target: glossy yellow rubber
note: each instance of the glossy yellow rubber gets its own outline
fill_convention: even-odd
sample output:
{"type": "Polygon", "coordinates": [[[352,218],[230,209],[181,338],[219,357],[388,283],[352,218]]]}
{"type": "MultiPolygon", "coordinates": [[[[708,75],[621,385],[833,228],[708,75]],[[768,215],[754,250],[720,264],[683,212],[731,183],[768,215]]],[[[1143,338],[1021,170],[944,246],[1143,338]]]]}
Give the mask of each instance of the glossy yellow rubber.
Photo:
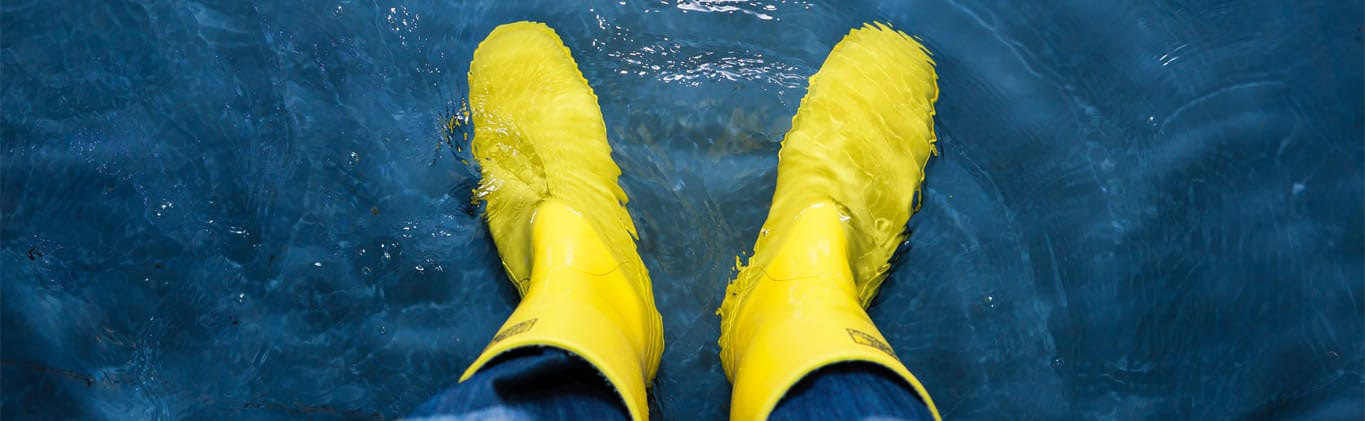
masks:
{"type": "Polygon", "coordinates": [[[521,303],[460,380],[466,380],[492,359],[513,349],[532,346],[554,347],[569,351],[594,365],[617,390],[634,420],[648,419],[646,387],[655,375],[663,347],[662,322],[654,304],[649,276],[636,250],[634,225],[624,206],[628,199],[616,182],[621,171],[611,159],[604,123],[595,96],[560,38],[545,24],[521,22],[497,26],[475,51],[469,75],[471,117],[476,131],[471,148],[483,174],[476,196],[487,204],[485,217],[508,276],[523,295],[521,303]]]}
{"type": "Polygon", "coordinates": [[[916,40],[883,24],[876,24],[853,30],[836,46],[812,80],[780,152],[777,185],[770,212],[754,248],[754,253],[729,287],[719,312],[722,318],[721,358],[726,373],[733,383],[731,417],[735,420],[765,419],[790,387],[812,371],[837,362],[864,361],[882,365],[904,378],[928,405],[936,420],[940,415],[925,389],[899,360],[864,310],[887,275],[890,258],[903,240],[928,159],[934,154],[933,106],[938,94],[932,58],[916,40]]]}

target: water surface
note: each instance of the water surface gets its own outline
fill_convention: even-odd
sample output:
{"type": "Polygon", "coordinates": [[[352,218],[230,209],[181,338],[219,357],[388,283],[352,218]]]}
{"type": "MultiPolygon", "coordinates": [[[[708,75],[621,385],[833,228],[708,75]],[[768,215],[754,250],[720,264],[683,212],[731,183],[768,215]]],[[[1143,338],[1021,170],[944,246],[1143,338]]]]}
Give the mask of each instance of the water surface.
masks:
{"type": "Polygon", "coordinates": [[[448,144],[443,124],[462,102],[468,61],[478,41],[499,23],[527,19],[548,22],[566,42],[598,95],[664,320],[668,346],[650,405],[658,419],[724,419],[730,392],[717,358],[718,308],[737,256],[750,250],[773,190],[777,150],[811,75],[843,33],[865,21],[884,20],[918,36],[936,54],[941,90],[936,122],[942,154],[929,165],[923,210],[911,220],[909,248],[870,312],[903,360],[923,380],[948,418],[1353,418],[1365,411],[1365,203],[1362,5],[1361,1],[660,1],[646,2],[307,0],[279,3],[238,1],[10,0],[0,6],[0,106],[0,278],[2,418],[399,417],[455,379],[512,309],[517,299],[469,195],[477,179],[458,131],[448,144]]]}

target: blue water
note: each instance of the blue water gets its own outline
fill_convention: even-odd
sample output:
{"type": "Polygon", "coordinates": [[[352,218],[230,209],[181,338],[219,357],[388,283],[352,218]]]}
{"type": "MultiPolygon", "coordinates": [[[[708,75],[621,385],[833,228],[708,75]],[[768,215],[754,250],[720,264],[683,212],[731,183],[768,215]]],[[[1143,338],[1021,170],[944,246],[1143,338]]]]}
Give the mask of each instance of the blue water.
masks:
{"type": "Polygon", "coordinates": [[[718,306],[738,255],[750,250],[772,194],[778,146],[811,76],[843,33],[865,21],[884,20],[919,36],[935,54],[942,88],[936,121],[942,154],[929,166],[923,210],[911,220],[910,246],[870,314],[950,419],[1357,418],[1365,411],[1365,91],[1362,1],[1342,1],[721,1],[295,1],[7,0],[0,4],[0,144],[1,418],[340,418],[400,416],[456,378],[517,302],[469,192],[477,180],[460,133],[446,134],[441,125],[461,104],[468,61],[478,41],[499,23],[532,18],[557,28],[598,94],[665,324],[668,347],[650,402],[656,419],[724,419],[730,392],[717,357],[718,306]]]}

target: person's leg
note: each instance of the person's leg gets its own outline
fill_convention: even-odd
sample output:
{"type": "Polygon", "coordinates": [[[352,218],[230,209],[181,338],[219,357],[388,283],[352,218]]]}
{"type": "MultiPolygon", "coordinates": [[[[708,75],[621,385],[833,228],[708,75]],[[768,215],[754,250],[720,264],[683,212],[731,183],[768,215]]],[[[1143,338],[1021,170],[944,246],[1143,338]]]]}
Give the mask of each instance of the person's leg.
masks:
{"type": "Polygon", "coordinates": [[[773,421],[820,420],[861,420],[868,419],[891,420],[932,420],[933,416],[926,404],[904,380],[888,369],[871,363],[853,362],[828,365],[812,373],[790,388],[769,417],[773,421]]]}
{"type": "MultiPolygon", "coordinates": [[[[633,223],[624,205],[627,199],[617,182],[620,171],[611,158],[604,123],[594,95],[560,38],[545,24],[520,22],[499,26],[476,48],[469,72],[470,110],[475,132],[471,149],[483,173],[477,196],[486,203],[485,218],[509,278],[523,295],[521,303],[460,379],[464,383],[481,375],[492,386],[514,384],[499,399],[529,396],[523,389],[538,381],[592,381],[581,377],[604,378],[633,419],[647,417],[646,384],[654,378],[663,348],[662,323],[654,304],[648,274],[635,248],[633,223]],[[573,355],[573,359],[503,360],[504,355],[528,348],[553,348],[573,355]],[[581,359],[594,369],[591,375],[581,369],[576,379],[564,380],[562,371],[574,359],[581,359]],[[531,369],[507,374],[497,367],[531,369]]],[[[469,393],[456,389],[450,400],[464,396],[483,397],[474,386],[469,393]]]]}
{"type": "Polygon", "coordinates": [[[905,227],[914,208],[925,165],[934,152],[933,105],[938,92],[932,61],[922,46],[908,36],[883,25],[869,25],[851,32],[836,46],[814,77],[782,146],[772,206],[751,257],[728,288],[722,309],[721,358],[727,375],[733,383],[731,418],[741,420],[765,419],[771,415],[808,419],[825,417],[809,410],[858,405],[902,408],[904,412],[870,411],[844,415],[854,418],[882,416],[913,418],[918,404],[934,419],[939,415],[926,390],[901,362],[864,310],[888,274],[890,259],[906,237],[905,227]]]}
{"type": "Polygon", "coordinates": [[[410,415],[409,419],[476,420],[490,419],[509,420],[585,419],[618,420],[630,419],[622,400],[591,364],[563,350],[533,347],[515,350],[500,356],[467,380],[450,387],[420,406],[410,415]]]}

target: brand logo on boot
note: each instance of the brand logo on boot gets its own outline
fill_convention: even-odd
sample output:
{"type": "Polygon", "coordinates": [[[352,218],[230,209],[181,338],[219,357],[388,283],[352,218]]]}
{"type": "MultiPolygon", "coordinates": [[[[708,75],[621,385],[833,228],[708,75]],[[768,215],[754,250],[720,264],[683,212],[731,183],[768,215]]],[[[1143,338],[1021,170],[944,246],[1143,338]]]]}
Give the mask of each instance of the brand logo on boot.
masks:
{"type": "Polygon", "coordinates": [[[530,330],[539,319],[535,318],[514,324],[503,329],[491,340],[490,345],[499,342],[512,336],[524,333],[530,330]]]}
{"type": "Polygon", "coordinates": [[[851,328],[846,328],[853,342],[880,350],[895,359],[899,360],[890,346],[881,340],[867,333],[851,328]]]}

